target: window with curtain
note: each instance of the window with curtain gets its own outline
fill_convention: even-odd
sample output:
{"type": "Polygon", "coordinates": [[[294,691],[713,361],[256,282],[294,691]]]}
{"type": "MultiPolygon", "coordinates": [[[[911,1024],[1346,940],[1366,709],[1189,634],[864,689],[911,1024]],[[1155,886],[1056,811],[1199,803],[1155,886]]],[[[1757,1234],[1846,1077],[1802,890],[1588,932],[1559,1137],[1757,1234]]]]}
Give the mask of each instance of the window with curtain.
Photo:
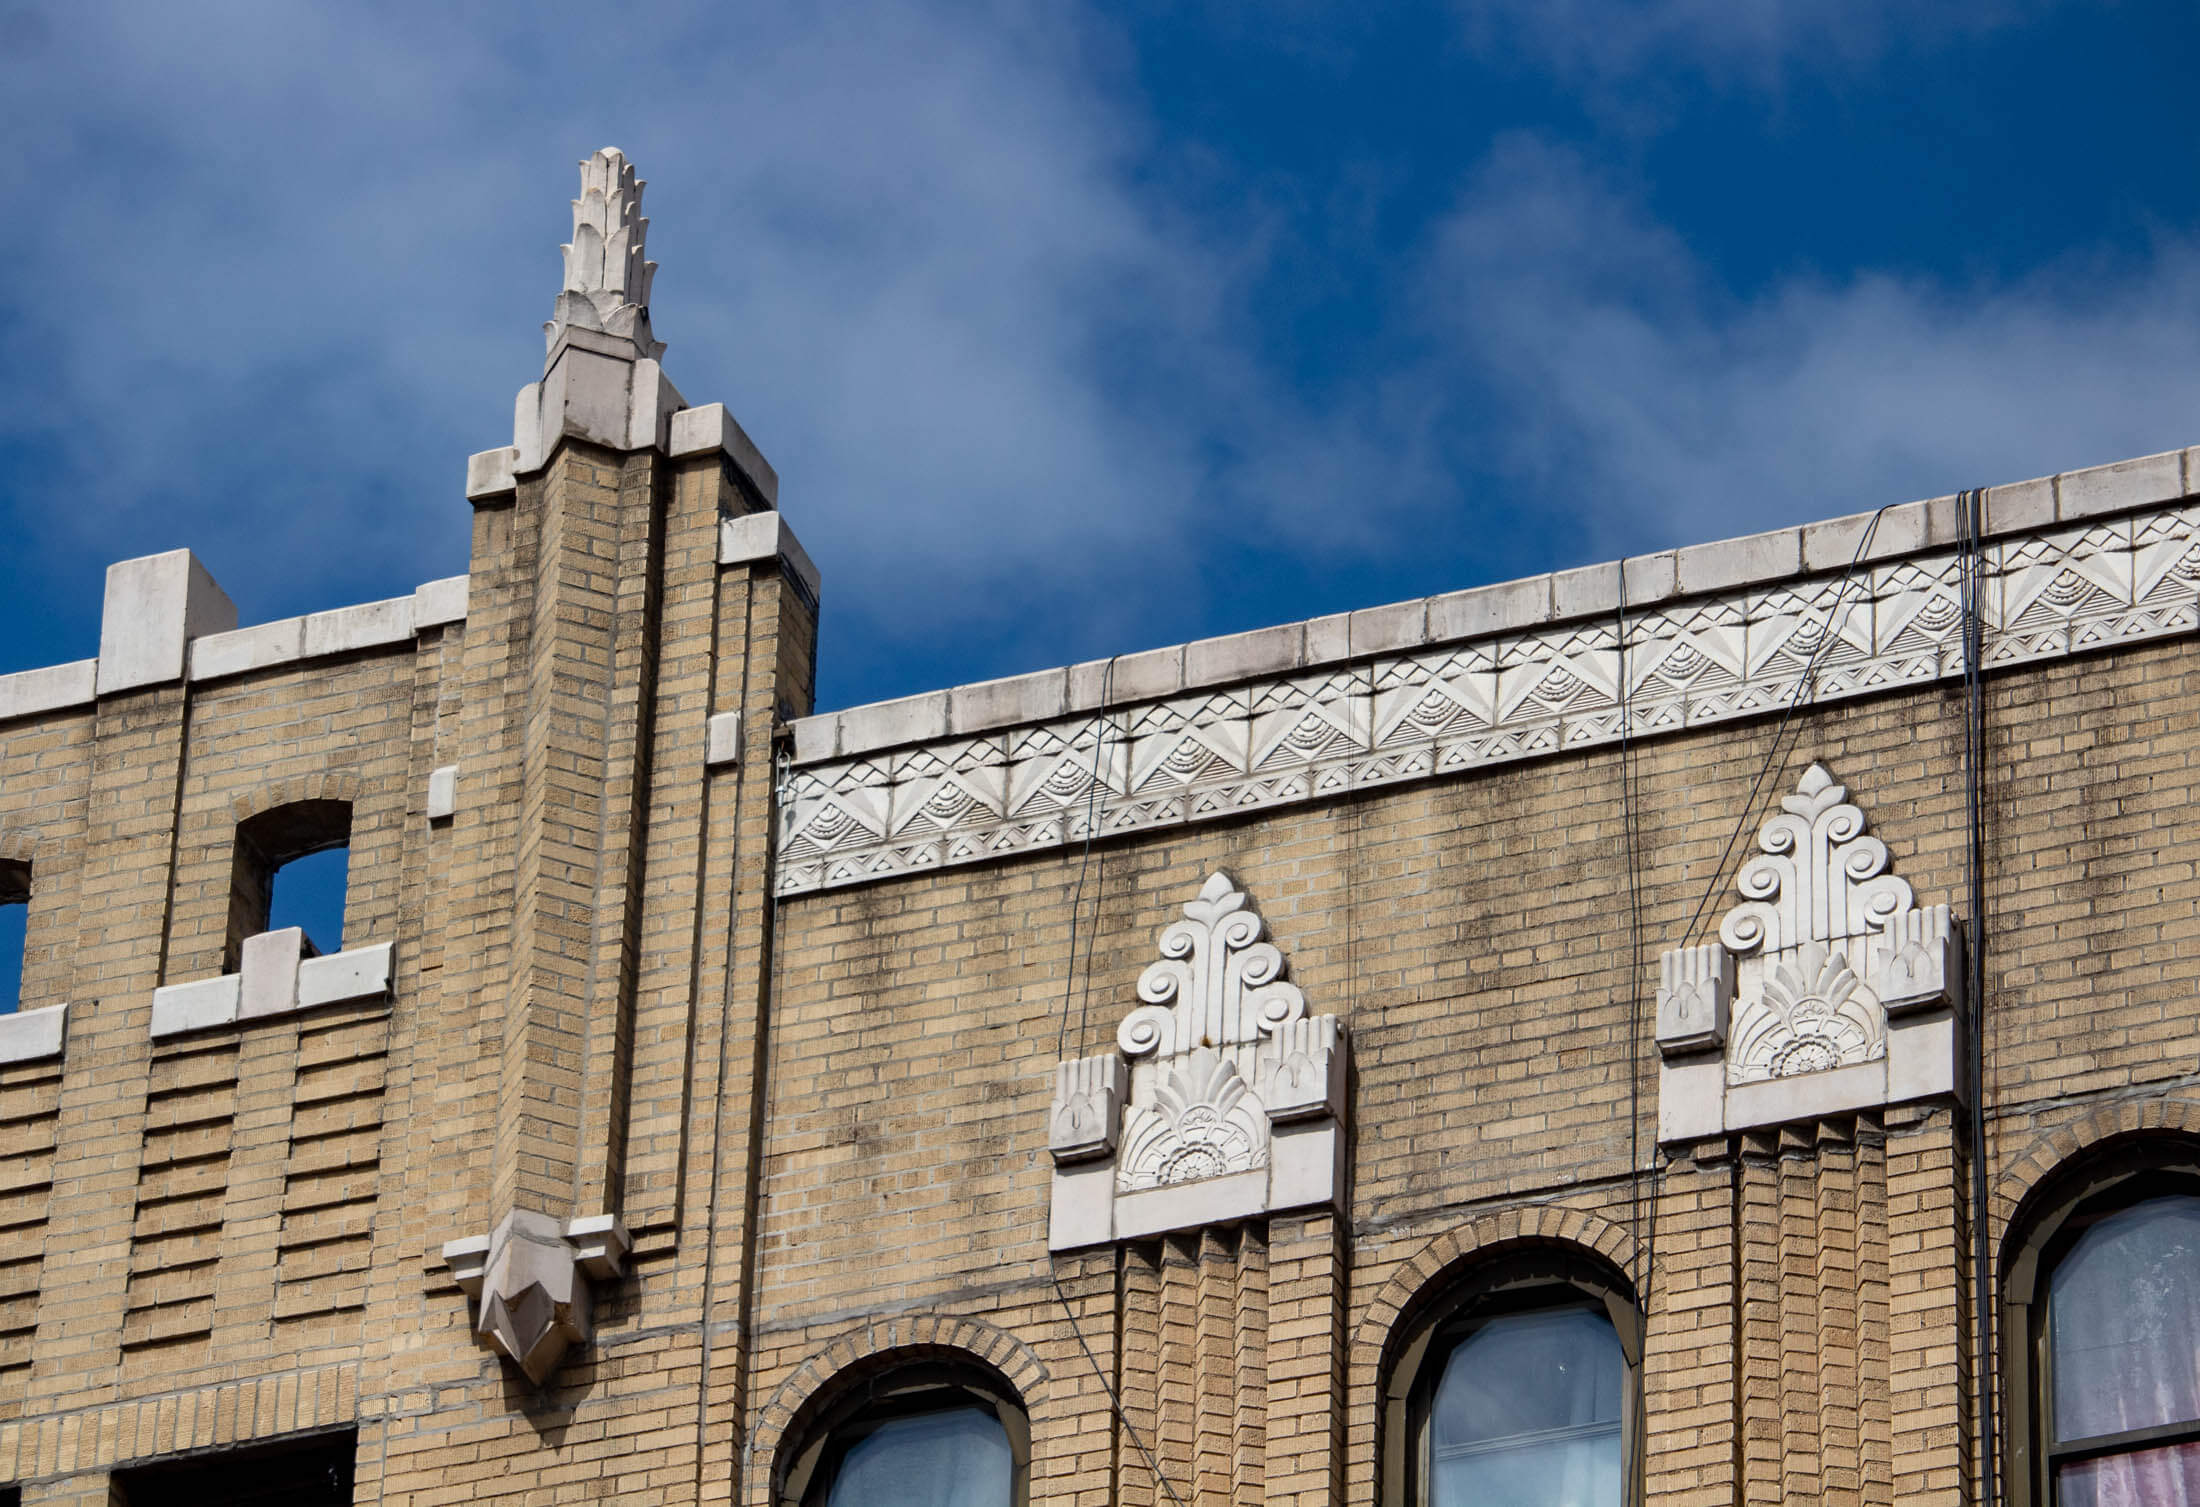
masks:
{"type": "Polygon", "coordinates": [[[2046,1464],[2055,1503],[2067,1507],[2200,1507],[2200,1190],[2151,1184],[2102,1206],[2080,1208],[2062,1228],[2045,1284],[2042,1398],[2046,1464]]]}
{"type": "Polygon", "coordinates": [[[1638,1501],[1640,1317],[1618,1274],[1571,1248],[1535,1248],[1485,1265],[1452,1284],[1403,1335],[1386,1388],[1383,1503],[1388,1507],[1625,1507],[1638,1501]]]}
{"type": "Polygon", "coordinates": [[[929,1364],[895,1369],[841,1396],[817,1418],[788,1472],[778,1500],[788,1507],[1023,1507],[1028,1459],[1028,1429],[1020,1409],[1002,1384],[975,1371],[929,1364]]]}

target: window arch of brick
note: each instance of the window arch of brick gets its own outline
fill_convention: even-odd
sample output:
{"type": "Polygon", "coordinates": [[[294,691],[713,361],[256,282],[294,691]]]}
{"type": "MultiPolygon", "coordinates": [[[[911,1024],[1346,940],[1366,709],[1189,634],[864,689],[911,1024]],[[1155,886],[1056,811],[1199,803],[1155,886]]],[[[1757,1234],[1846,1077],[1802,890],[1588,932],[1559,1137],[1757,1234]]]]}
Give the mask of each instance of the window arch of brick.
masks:
{"type": "Polygon", "coordinates": [[[1489,1215],[1442,1232],[1394,1272],[1374,1298],[1356,1330],[1350,1353],[1355,1434],[1378,1441],[1372,1457],[1353,1462],[1349,1496],[1390,1506],[1407,1502],[1408,1401],[1431,1343],[1449,1318],[1479,1296],[1482,1276],[1540,1266],[1587,1293],[1612,1294],[1615,1324],[1631,1354],[1629,1459],[1632,1478],[1628,1501],[1638,1501],[1641,1469],[1640,1355],[1643,1320],[1634,1294],[1640,1291],[1638,1247],[1626,1229],[1587,1211],[1555,1206],[1537,1206],[1489,1215]]]}
{"type": "Polygon", "coordinates": [[[2084,1207],[2115,1202],[2121,1190],[2141,1190],[2150,1180],[2174,1176],[2200,1189],[2200,1103],[2174,1097],[2110,1104],[2041,1136],[1997,1178],[1990,1209],[1999,1234],[1995,1286],[1999,1300],[1996,1316],[2004,1499],[2012,1507],[2044,1507],[2050,1498],[2045,1443],[2042,1289],[2067,1222],[2084,1207]]]}
{"type": "Polygon", "coordinates": [[[855,1393],[898,1372],[935,1368],[989,1382],[1014,1404],[1030,1434],[1036,1434],[1045,1415],[1047,1368],[1022,1339],[980,1320],[961,1316],[905,1315],[874,1320],[844,1334],[808,1358],[783,1381],[758,1416],[747,1446],[745,1501],[752,1507],[770,1507],[779,1500],[790,1467],[821,1432],[831,1430],[834,1413],[855,1393]]]}

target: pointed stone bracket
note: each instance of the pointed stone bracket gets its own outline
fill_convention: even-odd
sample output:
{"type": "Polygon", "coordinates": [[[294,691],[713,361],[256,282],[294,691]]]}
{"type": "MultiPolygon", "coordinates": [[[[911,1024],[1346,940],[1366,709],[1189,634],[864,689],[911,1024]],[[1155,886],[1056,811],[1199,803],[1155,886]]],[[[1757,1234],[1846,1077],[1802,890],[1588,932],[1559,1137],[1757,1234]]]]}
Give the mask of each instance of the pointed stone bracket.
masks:
{"type": "Polygon", "coordinates": [[[1159,938],[1160,958],[1138,980],[1139,1003],[1120,1024],[1116,1051],[1058,1064],[1048,1144],[1054,1163],[1049,1249],[1065,1250],[1307,1207],[1340,1206],[1345,1189],[1350,1037],[1336,1016],[1308,1016],[1300,989],[1285,979],[1286,961],[1248,899],[1225,874],[1216,873],[1159,938]]]}
{"type": "Polygon", "coordinates": [[[1909,883],[1891,873],[1889,848],[1867,830],[1867,816],[1822,764],[1813,764],[1758,833],[1759,852],[1743,865],[1735,884],[1742,898],[1724,917],[1716,944],[1676,948],[1663,954],[1657,1004],[1660,1139],[1668,1143],[1965,1093],[1962,1046],[1965,1015],[1962,926],[1945,905],[1916,906],[1909,883]]]}
{"type": "Polygon", "coordinates": [[[487,1237],[469,1237],[444,1243],[440,1254],[454,1281],[475,1305],[474,1331],[477,1344],[504,1356],[538,1386],[554,1372],[570,1345],[585,1343],[592,1333],[592,1282],[619,1277],[632,1242],[616,1215],[585,1216],[561,1223],[552,1215],[515,1208],[487,1237]]]}

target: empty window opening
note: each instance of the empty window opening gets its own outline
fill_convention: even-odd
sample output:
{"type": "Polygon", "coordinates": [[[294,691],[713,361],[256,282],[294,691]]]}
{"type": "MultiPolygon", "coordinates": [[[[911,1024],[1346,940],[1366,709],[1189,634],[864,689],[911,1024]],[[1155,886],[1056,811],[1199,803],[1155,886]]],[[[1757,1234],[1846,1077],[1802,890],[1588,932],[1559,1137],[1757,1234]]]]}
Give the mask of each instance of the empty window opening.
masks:
{"type": "Polygon", "coordinates": [[[29,863],[0,859],[0,1013],[10,1013],[22,1007],[22,983],[26,954],[28,903],[31,890],[31,872],[29,863]]]}
{"type": "Polygon", "coordinates": [[[227,972],[238,968],[244,938],[272,929],[297,926],[305,931],[307,956],[334,952],[342,946],[351,816],[350,802],[318,800],[290,803],[251,817],[237,828],[224,967],[227,972]]]}
{"type": "Polygon", "coordinates": [[[120,1501],[130,1507],[202,1507],[213,1502],[225,1507],[343,1507],[352,1502],[356,1432],[348,1429],[257,1449],[232,1451],[157,1463],[117,1473],[113,1478],[120,1501]]]}

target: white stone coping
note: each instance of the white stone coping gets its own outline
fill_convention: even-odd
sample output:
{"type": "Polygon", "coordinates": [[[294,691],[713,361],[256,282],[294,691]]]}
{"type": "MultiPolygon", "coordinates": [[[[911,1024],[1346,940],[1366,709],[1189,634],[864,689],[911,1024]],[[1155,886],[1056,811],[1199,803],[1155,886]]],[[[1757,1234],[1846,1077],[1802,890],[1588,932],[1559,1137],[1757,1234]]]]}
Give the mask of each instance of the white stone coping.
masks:
{"type": "MultiPolygon", "coordinates": [[[[1954,506],[1937,502],[1887,510],[1866,560],[1848,570],[1867,517],[1600,567],[1122,660],[1105,710],[1094,704],[1102,664],[872,706],[797,724],[797,755],[781,784],[775,888],[783,896],[1052,849],[1093,837],[1196,825],[1393,783],[1441,776],[1942,681],[1965,667],[1964,562],[1954,543],[1954,506]],[[1340,624],[1396,618],[1387,637],[1357,634],[1340,659],[1340,624]],[[1756,569],[1770,558],[1785,572],[1716,589],[1694,590],[1756,569]]],[[[1999,493],[2000,534],[1983,541],[1978,609],[1988,670],[2190,634],[2200,625],[2200,499],[2185,496],[2190,451],[1999,493]]]]}
{"type": "MultiPolygon", "coordinates": [[[[406,642],[427,629],[464,621],[467,614],[468,577],[457,576],[424,583],[409,595],[202,636],[190,641],[186,673],[190,682],[199,683],[284,664],[406,642]]],[[[97,659],[90,659],[0,676],[0,722],[92,704],[97,694],[97,659]]]]}
{"type": "Polygon", "coordinates": [[[668,452],[675,459],[723,452],[769,509],[777,507],[778,474],[725,405],[716,403],[682,410],[670,416],[668,452]]]}
{"type": "Polygon", "coordinates": [[[27,1062],[63,1055],[67,1006],[65,1004],[30,1010],[20,1010],[0,1016],[0,1065],[27,1062]]]}
{"type": "Polygon", "coordinates": [[[721,565],[743,564],[774,559],[802,584],[813,603],[819,598],[822,576],[782,514],[775,511],[763,512],[721,519],[718,559],[721,565]]]}
{"type": "MultiPolygon", "coordinates": [[[[285,1002],[253,1012],[251,1020],[287,1015],[337,1003],[386,997],[391,991],[394,968],[394,944],[382,943],[303,960],[295,963],[295,985],[285,990],[285,1002]]],[[[156,1040],[198,1031],[235,1025],[243,1018],[245,974],[227,974],[155,989],[150,1034],[156,1040]]]]}
{"type": "MultiPolygon", "coordinates": [[[[1627,608],[1642,608],[1847,569],[1874,514],[1861,514],[1142,652],[963,686],[798,719],[792,724],[796,765],[1007,728],[1440,644],[1585,619],[1612,618],[1620,609],[1623,574],[1627,608]]],[[[1986,536],[2001,536],[2124,512],[2189,496],[2200,475],[2200,446],[1987,489],[1984,504],[1986,536]]],[[[1956,498],[1949,496],[1885,508],[1862,565],[1956,544],[1956,498]]]]}

